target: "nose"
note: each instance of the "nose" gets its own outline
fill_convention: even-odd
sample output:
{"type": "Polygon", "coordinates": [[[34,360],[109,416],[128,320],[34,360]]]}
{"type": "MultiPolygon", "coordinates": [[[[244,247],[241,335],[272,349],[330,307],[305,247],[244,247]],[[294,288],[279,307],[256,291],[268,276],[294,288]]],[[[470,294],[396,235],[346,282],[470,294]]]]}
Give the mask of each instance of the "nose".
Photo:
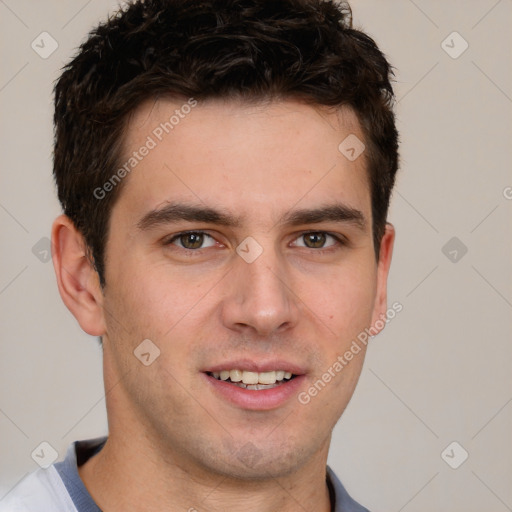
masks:
{"type": "Polygon", "coordinates": [[[253,263],[248,263],[236,255],[235,267],[228,277],[229,282],[223,302],[221,314],[223,323],[228,328],[246,334],[255,334],[263,336],[279,333],[292,328],[297,324],[299,317],[298,297],[294,293],[287,277],[284,264],[273,251],[267,249],[253,263]]]}

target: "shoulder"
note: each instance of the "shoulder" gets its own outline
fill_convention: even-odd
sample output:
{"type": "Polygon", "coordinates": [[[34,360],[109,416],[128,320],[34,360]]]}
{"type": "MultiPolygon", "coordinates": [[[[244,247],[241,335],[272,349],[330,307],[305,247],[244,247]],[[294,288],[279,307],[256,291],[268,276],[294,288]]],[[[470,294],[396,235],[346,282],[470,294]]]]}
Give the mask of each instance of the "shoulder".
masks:
{"type": "Polygon", "coordinates": [[[369,510],[358,503],[350,496],[331,468],[327,465],[327,476],[333,491],[335,504],[334,512],[370,512],[369,510]]]}
{"type": "Polygon", "coordinates": [[[7,494],[0,502],[0,512],[47,512],[51,510],[59,510],[59,512],[77,512],[75,507],[59,475],[53,465],[47,469],[40,469],[28,475],[11,490],[7,494]]]}

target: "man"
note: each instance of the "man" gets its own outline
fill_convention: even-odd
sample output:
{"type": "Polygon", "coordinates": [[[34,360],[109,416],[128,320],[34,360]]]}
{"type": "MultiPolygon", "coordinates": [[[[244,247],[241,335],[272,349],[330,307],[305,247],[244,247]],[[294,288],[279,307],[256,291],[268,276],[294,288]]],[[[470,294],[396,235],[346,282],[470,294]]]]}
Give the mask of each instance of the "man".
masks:
{"type": "Polygon", "coordinates": [[[1,503],[0,510],[119,511],[362,511],[326,464],[332,430],[351,398],[363,364],[366,342],[352,349],[363,332],[378,333],[386,316],[386,284],[395,233],[386,218],[397,166],[397,143],[389,65],[370,37],[351,28],[350,7],[320,0],[238,1],[149,0],[134,2],[92,32],[56,84],[54,170],[64,214],[55,220],[52,233],[54,265],[61,297],[86,333],[102,338],[109,438],[73,443],[64,461],[30,475],[1,503]]]}

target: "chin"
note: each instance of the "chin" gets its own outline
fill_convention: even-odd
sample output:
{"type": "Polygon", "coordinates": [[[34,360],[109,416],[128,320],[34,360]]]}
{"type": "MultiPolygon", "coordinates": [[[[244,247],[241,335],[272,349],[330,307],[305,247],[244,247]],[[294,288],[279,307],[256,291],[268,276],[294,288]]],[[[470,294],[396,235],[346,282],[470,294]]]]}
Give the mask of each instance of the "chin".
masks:
{"type": "Polygon", "coordinates": [[[224,450],[208,450],[207,461],[203,459],[202,463],[207,465],[211,471],[229,478],[234,479],[261,481],[273,478],[285,477],[293,473],[309,461],[318,450],[319,446],[302,446],[297,442],[275,443],[267,443],[263,447],[261,442],[257,445],[251,441],[239,442],[235,447],[232,438],[223,445],[224,450]]]}

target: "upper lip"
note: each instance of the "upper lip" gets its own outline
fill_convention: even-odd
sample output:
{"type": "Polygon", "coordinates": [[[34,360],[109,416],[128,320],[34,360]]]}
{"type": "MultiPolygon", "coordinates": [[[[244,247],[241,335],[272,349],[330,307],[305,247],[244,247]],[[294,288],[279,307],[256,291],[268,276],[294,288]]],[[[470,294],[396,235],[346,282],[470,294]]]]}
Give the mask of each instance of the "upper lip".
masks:
{"type": "Polygon", "coordinates": [[[306,373],[304,368],[297,364],[287,361],[279,359],[279,360],[276,359],[264,361],[258,361],[254,359],[238,359],[224,362],[210,366],[203,370],[203,372],[219,372],[223,370],[234,370],[234,369],[250,371],[259,373],[277,370],[283,370],[291,373],[295,375],[302,375],[306,373]]]}

